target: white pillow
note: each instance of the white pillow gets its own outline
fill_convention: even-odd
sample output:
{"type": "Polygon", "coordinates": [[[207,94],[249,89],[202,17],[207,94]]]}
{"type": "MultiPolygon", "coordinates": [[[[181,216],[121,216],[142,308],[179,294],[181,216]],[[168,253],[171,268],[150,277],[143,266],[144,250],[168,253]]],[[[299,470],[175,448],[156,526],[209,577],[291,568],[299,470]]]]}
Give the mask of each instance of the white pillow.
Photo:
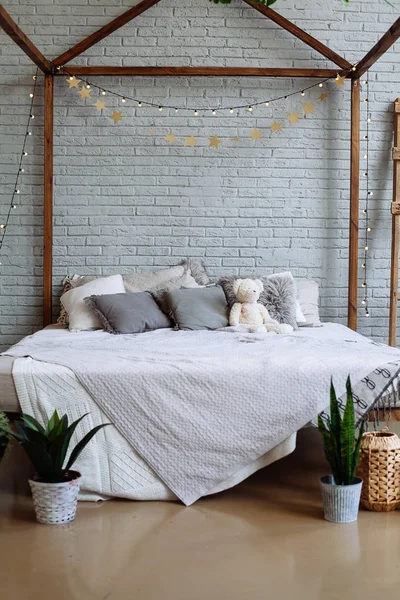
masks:
{"type": "Polygon", "coordinates": [[[297,299],[296,302],[296,321],[299,325],[303,325],[307,323],[307,321],[302,310],[300,303],[297,299]]]}
{"type": "MultiPolygon", "coordinates": [[[[304,325],[317,327],[322,325],[319,315],[319,284],[315,281],[303,279],[296,279],[297,291],[297,299],[300,305],[305,320],[304,325]]],[[[301,326],[302,323],[298,321],[301,326]]]]}
{"type": "Polygon", "coordinates": [[[100,278],[68,291],[61,296],[61,302],[69,316],[69,329],[73,331],[82,331],[99,329],[103,328],[100,321],[91,308],[84,303],[84,298],[93,295],[98,295],[124,293],[125,289],[122,277],[121,275],[114,275],[106,278],[100,278]]]}

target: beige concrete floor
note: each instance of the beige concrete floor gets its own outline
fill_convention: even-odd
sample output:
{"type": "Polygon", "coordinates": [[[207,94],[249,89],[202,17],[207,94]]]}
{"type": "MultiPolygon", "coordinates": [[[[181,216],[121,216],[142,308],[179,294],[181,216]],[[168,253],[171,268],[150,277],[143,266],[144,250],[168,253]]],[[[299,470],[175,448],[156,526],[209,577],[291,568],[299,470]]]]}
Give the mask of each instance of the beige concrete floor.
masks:
{"type": "Polygon", "coordinates": [[[75,523],[58,527],[45,526],[35,523],[31,500],[22,494],[9,477],[0,477],[2,493],[0,499],[0,600],[264,600],[268,599],[325,600],[372,600],[398,597],[400,592],[400,513],[371,513],[361,510],[357,524],[335,525],[323,520],[317,477],[326,472],[315,433],[305,432],[295,454],[264,470],[232,490],[200,501],[188,509],[177,503],[139,503],[119,501],[98,504],[79,503],[75,523]],[[15,489],[6,491],[7,484],[15,489]]]}

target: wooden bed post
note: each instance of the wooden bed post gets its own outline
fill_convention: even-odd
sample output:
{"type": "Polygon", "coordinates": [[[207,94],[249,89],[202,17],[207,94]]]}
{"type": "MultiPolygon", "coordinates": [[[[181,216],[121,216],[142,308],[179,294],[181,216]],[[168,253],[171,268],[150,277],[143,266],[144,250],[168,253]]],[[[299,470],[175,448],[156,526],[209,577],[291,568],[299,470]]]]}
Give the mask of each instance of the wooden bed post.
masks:
{"type": "Polygon", "coordinates": [[[360,84],[359,79],[353,79],[351,91],[351,153],[350,176],[350,218],[349,241],[349,268],[348,291],[348,327],[356,331],[357,325],[358,287],[358,246],[359,214],[359,180],[360,158],[360,84]]]}
{"type": "Polygon", "coordinates": [[[394,130],[393,169],[393,185],[392,218],[392,234],[391,257],[390,301],[389,322],[389,345],[395,347],[397,342],[397,322],[399,294],[399,256],[400,234],[400,132],[400,97],[394,102],[394,130]]]}
{"type": "Polygon", "coordinates": [[[44,103],[44,225],[43,248],[43,325],[46,326],[52,323],[52,275],[53,213],[53,128],[54,106],[54,76],[46,73],[45,78],[44,103]]]}

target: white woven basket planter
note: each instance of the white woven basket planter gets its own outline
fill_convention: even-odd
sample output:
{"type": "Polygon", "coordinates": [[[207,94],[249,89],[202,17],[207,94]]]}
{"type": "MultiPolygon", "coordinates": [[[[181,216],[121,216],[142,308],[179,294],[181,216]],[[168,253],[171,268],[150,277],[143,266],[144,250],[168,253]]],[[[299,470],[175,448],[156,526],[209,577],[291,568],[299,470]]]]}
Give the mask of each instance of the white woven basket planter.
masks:
{"type": "Polygon", "coordinates": [[[74,520],[76,511],[78,495],[82,478],[81,474],[75,470],[69,472],[73,478],[68,481],[60,483],[44,483],[33,479],[29,481],[32,493],[35,509],[37,521],[41,523],[55,525],[68,523],[74,520]]]}

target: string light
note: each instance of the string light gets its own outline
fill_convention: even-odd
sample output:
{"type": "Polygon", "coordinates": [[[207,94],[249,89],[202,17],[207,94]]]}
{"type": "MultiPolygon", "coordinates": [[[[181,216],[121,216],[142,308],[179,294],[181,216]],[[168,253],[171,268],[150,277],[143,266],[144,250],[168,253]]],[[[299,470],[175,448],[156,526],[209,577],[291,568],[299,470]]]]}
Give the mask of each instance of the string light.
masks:
{"type": "Polygon", "coordinates": [[[5,235],[8,229],[8,226],[12,211],[17,209],[18,206],[15,201],[15,197],[21,195],[21,189],[19,186],[19,180],[21,173],[26,172],[22,166],[22,162],[24,157],[28,156],[28,153],[25,148],[28,138],[31,134],[30,128],[30,122],[34,117],[32,112],[37,81],[38,68],[32,79],[34,80],[33,90],[29,95],[31,100],[28,120],[27,121],[26,131],[21,151],[17,173],[8,211],[4,221],[0,223],[0,228],[1,232],[0,237],[0,249],[3,249],[5,235]]]}
{"type": "MultiPolygon", "coordinates": [[[[366,133],[363,138],[366,142],[367,147],[363,158],[366,160],[366,168],[362,175],[366,178],[366,195],[365,206],[363,212],[365,216],[365,236],[364,259],[362,265],[364,273],[362,287],[368,290],[368,261],[369,239],[369,235],[373,229],[369,225],[369,199],[373,194],[369,187],[369,125],[371,122],[371,116],[369,112],[368,99],[366,96],[363,101],[367,103],[366,110],[366,133]]],[[[370,314],[368,304],[368,294],[366,291],[362,303],[365,309],[365,316],[369,318],[370,314]]],[[[369,80],[368,71],[367,74],[367,78],[363,82],[364,85],[368,85],[369,80]]]]}
{"type": "Polygon", "coordinates": [[[196,109],[194,112],[194,116],[198,117],[196,116],[198,116],[198,112],[196,109]]]}
{"type": "Polygon", "coordinates": [[[217,114],[215,109],[212,110],[212,115],[215,116],[217,114]]]}
{"type": "MultiPolygon", "coordinates": [[[[240,109],[247,108],[249,112],[253,112],[253,107],[264,104],[267,108],[271,103],[275,103],[288,98],[299,94],[304,97],[306,92],[316,87],[323,87],[326,82],[335,79],[337,82],[341,77],[345,78],[352,69],[347,70],[337,74],[336,77],[328,77],[321,81],[314,83],[300,91],[294,91],[289,94],[268,100],[269,101],[262,100],[251,105],[223,106],[213,109],[212,114],[215,112],[225,110],[229,110],[231,114],[240,109]]],[[[162,107],[153,102],[147,101],[144,104],[150,107],[158,107],[159,112],[162,112],[163,108],[169,108],[179,112],[177,110],[205,112],[211,109],[208,108],[196,109],[196,107],[180,106],[181,107],[167,106],[162,107]]],[[[107,95],[109,94],[120,98],[124,98],[121,94],[112,90],[106,89],[101,87],[96,84],[83,79],[82,81],[84,86],[88,89],[93,88],[98,89],[102,95],[107,95]]],[[[140,108],[143,104],[141,100],[131,97],[127,98],[128,99],[137,102],[137,106],[140,108]]],[[[73,77],[64,66],[63,68],[65,73],[69,75],[71,80],[73,77]]]]}
{"type": "Polygon", "coordinates": [[[126,102],[126,98],[124,96],[122,99],[122,103],[125,103],[126,102]]]}

